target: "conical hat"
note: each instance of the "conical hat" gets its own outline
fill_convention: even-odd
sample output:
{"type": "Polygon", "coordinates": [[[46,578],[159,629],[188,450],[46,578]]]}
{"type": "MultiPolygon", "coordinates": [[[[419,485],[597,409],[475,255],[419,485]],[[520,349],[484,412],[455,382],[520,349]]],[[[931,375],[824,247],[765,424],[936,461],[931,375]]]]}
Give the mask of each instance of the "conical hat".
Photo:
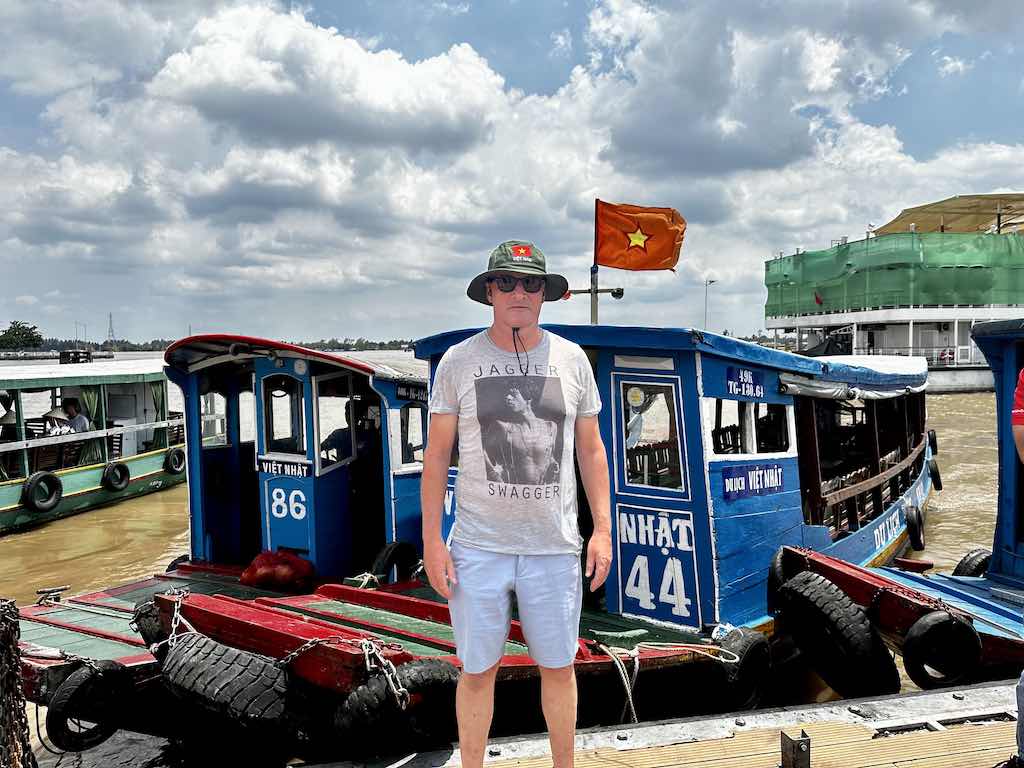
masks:
{"type": "Polygon", "coordinates": [[[45,414],[43,414],[42,418],[46,418],[57,419],[67,421],[68,419],[67,415],[64,412],[61,407],[55,407],[50,411],[45,414]]]}
{"type": "Polygon", "coordinates": [[[0,419],[0,426],[7,425],[12,425],[16,424],[16,415],[13,409],[6,412],[0,419]]]}

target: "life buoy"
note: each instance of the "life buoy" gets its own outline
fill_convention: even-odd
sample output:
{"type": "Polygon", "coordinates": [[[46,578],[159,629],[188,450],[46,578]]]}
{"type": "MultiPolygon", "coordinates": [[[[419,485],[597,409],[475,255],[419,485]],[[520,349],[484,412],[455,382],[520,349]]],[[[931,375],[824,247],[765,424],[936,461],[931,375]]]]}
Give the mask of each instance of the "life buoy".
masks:
{"type": "Polygon", "coordinates": [[[923,551],[925,548],[925,524],[923,515],[919,507],[909,503],[905,508],[904,513],[908,535],[911,546],[915,551],[923,551]]]}
{"type": "Polygon", "coordinates": [[[178,556],[171,560],[167,565],[165,569],[165,572],[169,573],[176,570],[179,565],[191,562],[190,554],[186,553],[178,556]]]}
{"type": "Polygon", "coordinates": [[[48,739],[63,751],[80,752],[93,748],[113,735],[117,729],[117,713],[129,695],[131,686],[130,674],[125,666],[113,661],[98,661],[77,669],[60,684],[49,701],[45,720],[48,739]],[[69,724],[72,719],[94,723],[88,728],[71,728],[69,724]]]}
{"type": "Polygon", "coordinates": [[[403,541],[395,541],[387,544],[379,551],[372,566],[371,572],[381,578],[381,583],[386,583],[390,577],[391,571],[395,568],[396,578],[398,582],[408,581],[420,563],[420,555],[413,544],[403,541]]]}
{"type": "Polygon", "coordinates": [[[964,555],[953,570],[952,575],[956,576],[977,577],[983,577],[988,570],[991,559],[991,551],[983,548],[979,548],[970,551],[964,555]]]}
{"type": "Polygon", "coordinates": [[[21,499],[23,505],[32,511],[40,513],[51,512],[62,500],[63,488],[61,479],[55,473],[44,471],[39,471],[32,474],[23,484],[21,499]]]}
{"type": "Polygon", "coordinates": [[[929,459],[928,466],[929,473],[933,487],[937,491],[942,491],[943,486],[939,469],[936,459],[929,459]]]}
{"type": "Polygon", "coordinates": [[[373,757],[387,751],[392,745],[399,743],[411,750],[428,751],[449,745],[458,738],[455,710],[455,695],[459,672],[454,665],[435,659],[421,659],[397,666],[396,671],[399,683],[409,692],[409,703],[404,710],[399,707],[385,677],[378,674],[351,692],[334,716],[335,729],[346,737],[346,750],[361,758],[373,757]]]}
{"type": "Polygon", "coordinates": [[[885,644],[872,626],[864,610],[832,582],[820,574],[807,570],[788,580],[781,588],[782,615],[796,645],[812,667],[832,689],[846,698],[896,693],[900,690],[900,676],[894,661],[885,644]]]}
{"type": "Polygon", "coordinates": [[[976,629],[965,620],[945,611],[933,611],[917,619],[905,636],[902,652],[905,669],[913,682],[923,689],[929,689],[954,685],[962,682],[973,672],[980,662],[982,654],[981,640],[976,629]]]}
{"type": "Polygon", "coordinates": [[[186,464],[186,455],[184,450],[180,447],[172,447],[166,452],[163,464],[165,471],[173,475],[178,475],[184,472],[186,464]]]}
{"type": "Polygon", "coordinates": [[[101,483],[105,489],[115,492],[119,492],[124,490],[128,487],[131,477],[129,468],[126,464],[119,462],[112,462],[105,466],[102,474],[101,483]]]}
{"type": "Polygon", "coordinates": [[[934,456],[938,454],[937,439],[936,431],[933,429],[929,429],[927,433],[929,446],[930,446],[931,454],[934,456]]]}
{"type": "Polygon", "coordinates": [[[762,633],[746,627],[741,627],[729,633],[720,643],[723,648],[735,654],[739,658],[736,662],[723,664],[726,675],[726,684],[725,699],[728,711],[739,711],[753,709],[759,705],[765,691],[771,667],[771,656],[768,641],[762,633]]]}

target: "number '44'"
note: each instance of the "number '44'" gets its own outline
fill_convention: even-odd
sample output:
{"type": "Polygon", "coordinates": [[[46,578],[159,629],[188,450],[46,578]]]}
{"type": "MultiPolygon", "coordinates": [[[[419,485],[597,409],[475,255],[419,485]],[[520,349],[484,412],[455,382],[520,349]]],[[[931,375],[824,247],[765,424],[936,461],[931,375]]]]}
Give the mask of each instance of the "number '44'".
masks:
{"type": "MultiPolygon", "coordinates": [[[[661,603],[671,606],[671,610],[674,615],[682,617],[689,617],[691,600],[686,597],[681,560],[673,557],[667,559],[661,581],[658,598],[661,603]]],[[[651,590],[648,556],[638,555],[633,562],[624,591],[627,596],[638,601],[644,610],[655,611],[654,594],[651,590]]]]}

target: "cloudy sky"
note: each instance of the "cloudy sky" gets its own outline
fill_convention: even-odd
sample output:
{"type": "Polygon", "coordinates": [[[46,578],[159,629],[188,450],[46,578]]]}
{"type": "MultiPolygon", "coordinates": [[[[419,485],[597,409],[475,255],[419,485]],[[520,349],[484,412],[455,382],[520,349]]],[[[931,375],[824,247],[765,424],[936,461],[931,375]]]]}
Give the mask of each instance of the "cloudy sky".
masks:
{"type": "MultiPolygon", "coordinates": [[[[203,0],[0,0],[0,325],[17,318],[38,324],[47,335],[73,337],[77,320],[102,339],[109,311],[121,338],[179,337],[187,331],[235,331],[297,340],[336,336],[409,337],[488,321],[488,310],[465,299],[464,289],[496,242],[514,237],[535,240],[575,287],[585,286],[592,248],[594,199],[677,207],[690,223],[676,273],[602,272],[602,284],[626,286],[626,300],[602,302],[602,320],[622,325],[702,325],[705,277],[712,276],[709,328],[748,332],[763,326],[763,261],[773,252],[824,247],[839,236],[859,237],[907,207],[954,194],[1024,189],[1024,58],[1019,7],[1007,0],[664,2],[645,0],[327,0],[301,5],[203,0]]],[[[547,306],[548,321],[587,322],[585,297],[547,306]]]]}

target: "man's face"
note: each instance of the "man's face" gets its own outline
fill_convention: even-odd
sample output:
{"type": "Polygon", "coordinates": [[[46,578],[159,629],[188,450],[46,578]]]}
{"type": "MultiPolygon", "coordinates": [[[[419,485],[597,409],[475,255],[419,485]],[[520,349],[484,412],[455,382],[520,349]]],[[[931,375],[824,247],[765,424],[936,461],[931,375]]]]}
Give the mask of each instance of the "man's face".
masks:
{"type": "Polygon", "coordinates": [[[62,409],[66,415],[70,418],[74,418],[77,414],[77,409],[72,403],[67,403],[62,406],[62,409]]]}
{"type": "Polygon", "coordinates": [[[523,413],[527,410],[527,401],[518,388],[512,386],[509,390],[505,398],[506,405],[509,409],[518,414],[523,413]]]}
{"type": "MultiPolygon", "coordinates": [[[[509,293],[502,292],[493,281],[488,284],[487,288],[494,311],[495,319],[499,323],[513,327],[523,328],[533,326],[537,324],[544,296],[543,287],[535,293],[526,292],[521,281],[517,281],[515,288],[509,293]]],[[[521,276],[509,274],[513,277],[521,276]]]]}

